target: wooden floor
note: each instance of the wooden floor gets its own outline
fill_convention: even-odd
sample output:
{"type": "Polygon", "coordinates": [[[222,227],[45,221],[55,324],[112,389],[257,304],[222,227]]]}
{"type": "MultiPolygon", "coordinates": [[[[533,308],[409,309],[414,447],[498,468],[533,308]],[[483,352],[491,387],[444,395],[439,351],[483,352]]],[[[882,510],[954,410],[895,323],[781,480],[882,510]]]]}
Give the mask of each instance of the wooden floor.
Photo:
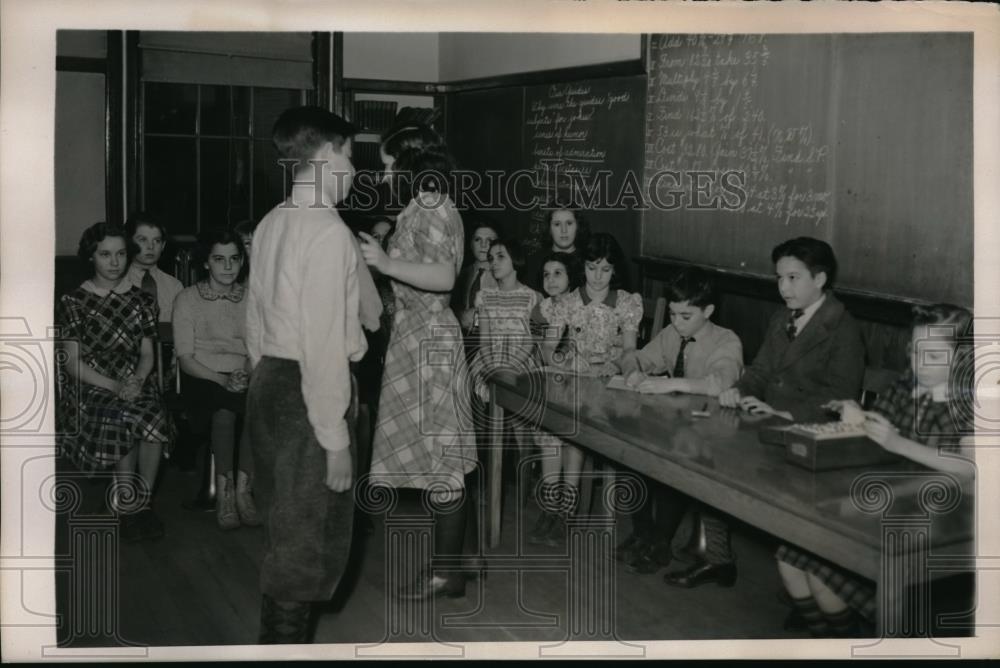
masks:
{"type": "MultiPolygon", "coordinates": [[[[386,557],[386,537],[400,531],[399,525],[388,526],[379,515],[370,533],[357,532],[354,565],[334,600],[324,606],[315,630],[316,643],[358,643],[452,641],[501,641],[739,639],[806,638],[805,632],[786,632],[781,627],[788,610],[778,597],[781,586],[774,564],[772,539],[744,525],[735,524],[734,547],[738,558],[739,578],[733,589],[710,585],[688,591],[664,585],[660,575],[634,575],[610,558],[600,561],[608,575],[604,592],[588,592],[586,576],[574,585],[566,548],[537,548],[519,540],[512,493],[506,496],[502,544],[487,554],[493,568],[486,578],[471,582],[465,598],[438,599],[429,604],[400,604],[388,594],[393,572],[386,557]]],[[[199,476],[166,466],[157,495],[155,508],[167,527],[167,536],[158,541],[118,546],[116,621],[109,622],[117,631],[118,640],[103,640],[87,630],[70,632],[71,621],[61,626],[61,639],[76,646],[130,643],[155,646],[255,644],[259,610],[258,569],[263,547],[263,530],[250,527],[224,533],[216,527],[214,513],[189,511],[181,506],[195,495],[199,476]]],[[[101,506],[100,485],[91,485],[74,521],[101,506]]],[[[61,613],[72,607],[66,575],[59,582],[61,613]]],[[[530,528],[536,512],[531,504],[524,512],[524,524],[530,528]]],[[[624,520],[617,522],[615,543],[630,526],[624,520]]],[[[68,532],[67,516],[60,516],[56,534],[68,532]]],[[[682,527],[678,541],[685,539],[686,527],[682,527]]]]}

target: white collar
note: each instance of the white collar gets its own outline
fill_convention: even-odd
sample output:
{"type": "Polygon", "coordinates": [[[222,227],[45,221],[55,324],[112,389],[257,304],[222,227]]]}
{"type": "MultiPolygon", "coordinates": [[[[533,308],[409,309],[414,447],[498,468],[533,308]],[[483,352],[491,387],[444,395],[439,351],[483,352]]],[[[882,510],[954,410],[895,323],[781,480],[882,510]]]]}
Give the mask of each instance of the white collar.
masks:
{"type": "Polygon", "coordinates": [[[819,299],[818,299],[806,308],[802,309],[803,313],[797,320],[801,320],[802,318],[811,319],[814,314],[823,304],[826,298],[826,293],[824,292],[819,299]]]}
{"type": "Polygon", "coordinates": [[[130,291],[134,286],[129,277],[125,276],[114,288],[103,288],[96,285],[91,278],[81,284],[82,288],[101,297],[105,297],[113,292],[117,294],[124,294],[130,291]]]}

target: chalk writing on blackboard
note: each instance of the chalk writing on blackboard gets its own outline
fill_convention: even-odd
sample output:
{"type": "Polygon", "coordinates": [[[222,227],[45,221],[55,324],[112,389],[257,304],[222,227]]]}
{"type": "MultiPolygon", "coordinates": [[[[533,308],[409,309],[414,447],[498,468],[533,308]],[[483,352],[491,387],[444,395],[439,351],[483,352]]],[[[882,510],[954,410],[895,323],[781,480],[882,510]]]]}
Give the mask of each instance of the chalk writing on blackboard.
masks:
{"type": "Polygon", "coordinates": [[[681,35],[652,41],[647,103],[646,175],[648,184],[656,173],[666,171],[741,171],[745,176],[746,203],[741,210],[718,209],[727,214],[756,214],[788,224],[806,222],[821,226],[830,213],[831,195],[824,178],[831,150],[807,118],[796,124],[782,124],[769,117],[762,102],[761,82],[773,59],[766,35],[681,35]]]}

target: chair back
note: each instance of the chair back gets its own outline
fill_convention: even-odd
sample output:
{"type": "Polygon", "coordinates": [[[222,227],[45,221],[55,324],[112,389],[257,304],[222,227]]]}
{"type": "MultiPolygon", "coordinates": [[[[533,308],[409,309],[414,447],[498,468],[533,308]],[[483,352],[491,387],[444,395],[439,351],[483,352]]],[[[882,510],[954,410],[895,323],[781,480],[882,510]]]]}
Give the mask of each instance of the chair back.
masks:
{"type": "Polygon", "coordinates": [[[648,297],[643,299],[643,320],[640,326],[640,340],[645,343],[651,340],[664,328],[667,308],[667,302],[665,297],[656,298],[648,297]]]}

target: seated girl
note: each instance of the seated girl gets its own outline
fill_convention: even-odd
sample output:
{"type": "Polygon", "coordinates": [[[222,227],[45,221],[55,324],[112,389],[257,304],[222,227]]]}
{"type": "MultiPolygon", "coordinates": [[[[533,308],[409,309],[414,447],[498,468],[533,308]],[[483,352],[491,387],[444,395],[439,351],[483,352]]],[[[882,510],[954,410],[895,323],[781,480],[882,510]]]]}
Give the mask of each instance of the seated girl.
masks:
{"type": "MultiPolygon", "coordinates": [[[[945,303],[928,307],[915,307],[910,347],[911,368],[895,386],[877,398],[871,411],[865,412],[852,400],[831,401],[827,406],[841,412],[846,420],[852,415],[861,417],[868,437],[887,450],[931,468],[963,476],[972,475],[970,409],[961,403],[970,401],[971,391],[962,388],[957,370],[969,360],[970,351],[964,343],[970,335],[971,314],[964,309],[945,303]]],[[[876,610],[875,588],[870,583],[808,552],[787,544],[780,547],[777,553],[779,573],[798,613],[814,637],[850,637],[858,634],[861,622],[874,623],[876,610]]]]}
{"type": "Polygon", "coordinates": [[[206,275],[204,279],[182,291],[175,299],[173,325],[176,352],[182,373],[182,396],[194,425],[210,425],[210,440],[215,458],[217,494],[216,510],[218,526],[226,530],[244,525],[257,526],[260,522],[251,494],[253,462],[245,429],[236,458],[236,417],[244,415],[249,373],[249,365],[245,339],[246,306],[244,285],[237,281],[245,261],[245,248],[238,234],[233,231],[221,229],[208,232],[199,243],[198,260],[206,275]]]}
{"type": "Polygon", "coordinates": [[[79,244],[78,257],[91,267],[92,277],[58,301],[56,319],[61,334],[66,374],[60,374],[59,428],[57,438],[59,450],[83,472],[93,473],[114,467],[117,486],[109,504],[121,518],[121,538],[127,542],[164,536],[163,524],[151,509],[151,499],[161,458],[171,447],[175,433],[172,421],[164,409],[157,385],[149,377],[154,365],[154,340],[157,335],[157,305],[154,297],[131,283],[125,276],[136,249],[121,226],[102,222],[85,229],[79,244]]]}
{"type": "MultiPolygon", "coordinates": [[[[623,354],[636,350],[637,332],[643,313],[642,296],[627,291],[627,267],[625,257],[615,239],[607,233],[598,233],[589,237],[584,254],[584,284],[561,299],[552,301],[541,313],[547,324],[542,352],[545,363],[576,373],[593,376],[610,376],[621,372],[620,362],[623,354]],[[566,348],[562,351],[559,345],[565,332],[567,336],[566,348]]],[[[564,519],[575,514],[583,459],[582,450],[565,443],[561,451],[562,481],[556,475],[547,479],[543,476],[540,505],[564,519]]],[[[552,531],[562,536],[562,525],[557,523],[552,531]]]]}

